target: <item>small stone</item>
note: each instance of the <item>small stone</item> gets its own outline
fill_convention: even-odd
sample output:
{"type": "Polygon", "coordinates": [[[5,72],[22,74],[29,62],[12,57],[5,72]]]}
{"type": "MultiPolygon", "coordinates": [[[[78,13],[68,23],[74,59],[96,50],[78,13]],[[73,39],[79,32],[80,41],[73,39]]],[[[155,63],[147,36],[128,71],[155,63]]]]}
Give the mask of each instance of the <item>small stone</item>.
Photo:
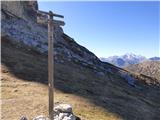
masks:
{"type": "Polygon", "coordinates": [[[42,116],[44,115],[39,115],[41,116],[37,116],[36,118],[33,118],[33,120],[49,120],[49,118],[42,116]]]}
{"type": "Polygon", "coordinates": [[[76,120],[76,118],[73,114],[65,113],[59,113],[62,115],[59,115],[59,120],[76,120]]]}
{"type": "Polygon", "coordinates": [[[76,116],[74,115],[72,111],[72,107],[70,105],[66,104],[60,104],[54,108],[54,120],[76,120],[76,116]]]}
{"type": "Polygon", "coordinates": [[[15,88],[14,92],[18,92],[17,88],[16,90],[15,88]]]}
{"type": "Polygon", "coordinates": [[[102,77],[104,77],[106,75],[102,72],[97,72],[97,76],[102,77]]]}
{"type": "Polygon", "coordinates": [[[6,80],[3,78],[1,78],[1,81],[6,80]]]}
{"type": "Polygon", "coordinates": [[[2,73],[8,73],[10,71],[6,70],[2,70],[2,73]]]}
{"type": "Polygon", "coordinates": [[[76,116],[76,120],[82,120],[80,118],[76,116]]]}
{"type": "Polygon", "coordinates": [[[28,120],[24,115],[20,120],[28,120]]]}
{"type": "Polygon", "coordinates": [[[61,104],[57,106],[54,108],[54,111],[57,111],[67,113],[72,113],[72,107],[70,105],[66,104],[61,104]]]}
{"type": "Polygon", "coordinates": [[[64,117],[69,116],[69,113],[60,113],[59,115],[59,119],[62,120],[63,120],[64,117]]]}

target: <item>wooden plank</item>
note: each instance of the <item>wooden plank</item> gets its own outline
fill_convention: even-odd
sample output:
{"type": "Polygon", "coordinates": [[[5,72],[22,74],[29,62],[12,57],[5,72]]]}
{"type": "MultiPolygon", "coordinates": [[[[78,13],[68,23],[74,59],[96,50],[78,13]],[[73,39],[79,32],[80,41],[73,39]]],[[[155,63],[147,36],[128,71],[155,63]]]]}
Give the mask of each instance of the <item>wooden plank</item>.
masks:
{"type": "Polygon", "coordinates": [[[39,10],[37,10],[37,14],[41,15],[46,14],[47,15],[51,15],[55,17],[64,18],[64,16],[51,12],[52,11],[47,12],[39,10]]]}
{"type": "Polygon", "coordinates": [[[65,24],[65,22],[64,21],[54,20],[53,19],[53,23],[56,24],[60,26],[64,26],[65,24]]]}

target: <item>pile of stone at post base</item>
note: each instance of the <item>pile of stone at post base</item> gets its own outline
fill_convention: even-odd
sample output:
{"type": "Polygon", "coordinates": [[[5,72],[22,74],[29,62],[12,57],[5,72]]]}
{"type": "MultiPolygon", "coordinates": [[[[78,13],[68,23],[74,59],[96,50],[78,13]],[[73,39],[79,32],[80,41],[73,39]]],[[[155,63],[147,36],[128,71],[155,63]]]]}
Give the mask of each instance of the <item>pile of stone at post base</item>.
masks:
{"type": "MultiPolygon", "coordinates": [[[[80,120],[80,118],[75,116],[73,113],[72,108],[70,105],[66,104],[60,104],[55,107],[54,108],[54,120],[80,120]]],[[[32,119],[35,120],[50,120],[50,119],[42,115],[38,116],[32,119]]],[[[19,120],[29,120],[27,118],[23,117],[19,120]]]]}
{"type": "Polygon", "coordinates": [[[70,105],[66,104],[61,104],[57,106],[54,108],[54,120],[76,120],[76,116],[73,114],[72,107],[70,105]]]}

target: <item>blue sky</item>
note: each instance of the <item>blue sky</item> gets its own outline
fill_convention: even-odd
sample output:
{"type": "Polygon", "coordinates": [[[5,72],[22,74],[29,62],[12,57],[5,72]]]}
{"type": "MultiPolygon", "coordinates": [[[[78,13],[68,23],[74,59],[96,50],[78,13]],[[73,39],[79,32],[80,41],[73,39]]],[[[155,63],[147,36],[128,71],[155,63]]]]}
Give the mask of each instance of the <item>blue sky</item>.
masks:
{"type": "Polygon", "coordinates": [[[43,1],[39,1],[39,9],[42,10],[47,11],[51,10],[56,13],[64,15],[64,20],[66,24],[63,28],[65,33],[69,35],[70,37],[74,38],[76,42],[85,47],[91,51],[99,57],[107,57],[115,55],[122,55],[126,53],[131,53],[143,55],[147,57],[160,56],[160,40],[159,35],[160,31],[159,30],[160,26],[159,22],[160,8],[160,2],[145,2],[114,2],[104,2],[106,1],[100,2],[76,2],[72,1],[68,2],[55,2],[49,1],[47,2],[43,1]]]}

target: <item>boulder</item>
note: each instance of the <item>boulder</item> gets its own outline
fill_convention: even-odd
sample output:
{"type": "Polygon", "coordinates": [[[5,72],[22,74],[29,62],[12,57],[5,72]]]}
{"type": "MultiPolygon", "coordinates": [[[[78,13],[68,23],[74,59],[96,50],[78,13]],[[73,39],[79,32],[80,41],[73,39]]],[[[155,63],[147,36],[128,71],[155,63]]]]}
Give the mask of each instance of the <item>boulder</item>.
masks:
{"type": "Polygon", "coordinates": [[[55,113],[56,112],[59,112],[62,113],[60,112],[65,113],[72,113],[72,107],[70,105],[66,104],[61,104],[57,106],[54,108],[55,113]]]}
{"type": "Polygon", "coordinates": [[[76,120],[76,117],[73,113],[71,105],[65,104],[61,104],[57,105],[54,109],[54,120],[76,120]]]}

